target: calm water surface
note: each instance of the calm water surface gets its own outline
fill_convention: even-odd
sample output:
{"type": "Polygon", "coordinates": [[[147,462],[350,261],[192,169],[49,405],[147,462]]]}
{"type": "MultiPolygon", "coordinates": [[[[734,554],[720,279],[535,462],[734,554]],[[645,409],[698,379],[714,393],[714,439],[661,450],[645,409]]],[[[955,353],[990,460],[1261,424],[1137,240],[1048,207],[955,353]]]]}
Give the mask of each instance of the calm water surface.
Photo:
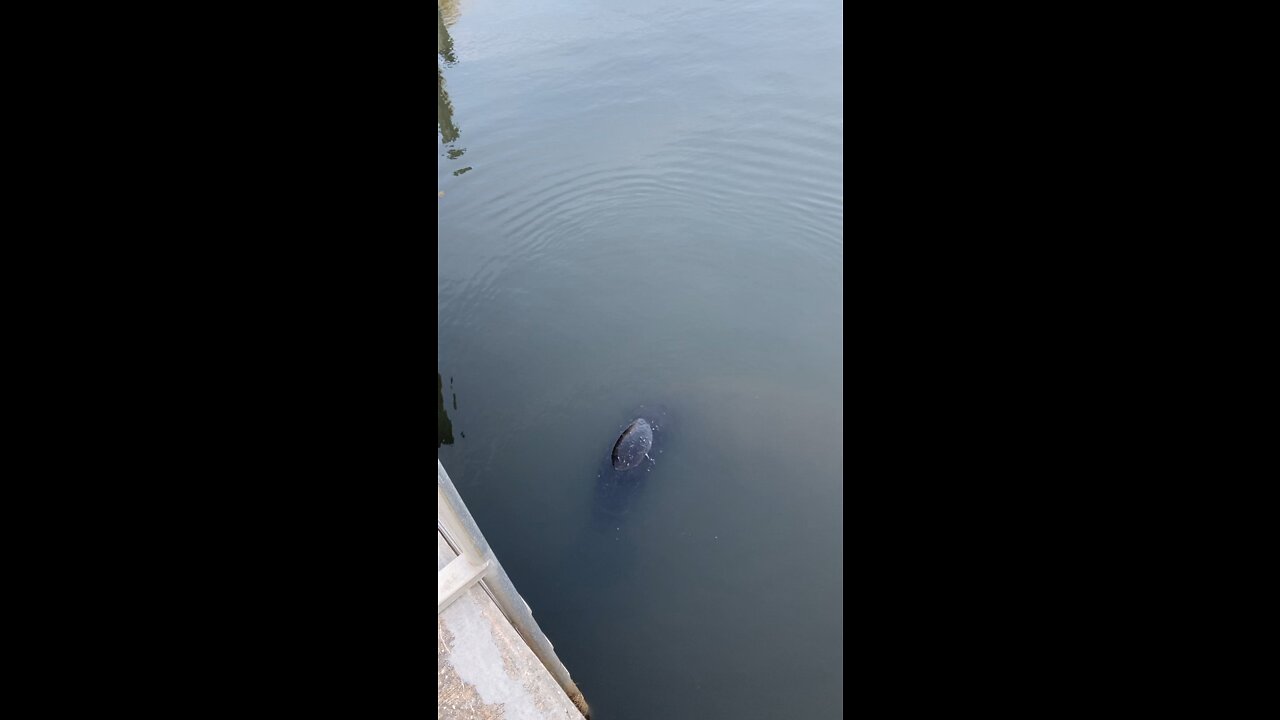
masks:
{"type": "Polygon", "coordinates": [[[467,0],[440,4],[438,79],[439,332],[438,373],[439,455],[494,549],[592,706],[594,720],[704,718],[838,718],[843,710],[843,72],[842,7],[836,2],[467,0]],[[639,481],[620,488],[599,480],[618,432],[635,416],[661,413],[651,462],[639,481]]]}

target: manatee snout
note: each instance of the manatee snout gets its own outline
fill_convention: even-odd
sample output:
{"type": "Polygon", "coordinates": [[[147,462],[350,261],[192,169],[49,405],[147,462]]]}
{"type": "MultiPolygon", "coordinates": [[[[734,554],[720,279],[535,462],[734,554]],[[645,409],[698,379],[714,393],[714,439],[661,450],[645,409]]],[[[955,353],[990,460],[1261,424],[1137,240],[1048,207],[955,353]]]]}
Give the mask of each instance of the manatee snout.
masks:
{"type": "Polygon", "coordinates": [[[648,421],[642,417],[633,421],[622,433],[615,444],[612,453],[612,463],[615,470],[626,470],[636,467],[646,458],[647,454],[653,443],[653,431],[648,421]]]}

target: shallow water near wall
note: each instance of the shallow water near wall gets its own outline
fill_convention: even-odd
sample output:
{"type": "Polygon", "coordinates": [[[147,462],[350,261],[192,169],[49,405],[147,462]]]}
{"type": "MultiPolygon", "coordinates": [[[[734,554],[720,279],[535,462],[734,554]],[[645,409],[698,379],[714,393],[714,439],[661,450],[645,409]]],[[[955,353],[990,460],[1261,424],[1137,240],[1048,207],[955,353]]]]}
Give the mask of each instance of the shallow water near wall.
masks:
{"type": "Polygon", "coordinates": [[[843,707],[843,50],[841,5],[831,2],[646,2],[466,0],[440,3],[438,55],[438,454],[492,547],[592,706],[594,719],[839,717],[843,707]],[[619,431],[657,405],[662,414],[649,463],[624,485],[601,486],[619,431]]]}

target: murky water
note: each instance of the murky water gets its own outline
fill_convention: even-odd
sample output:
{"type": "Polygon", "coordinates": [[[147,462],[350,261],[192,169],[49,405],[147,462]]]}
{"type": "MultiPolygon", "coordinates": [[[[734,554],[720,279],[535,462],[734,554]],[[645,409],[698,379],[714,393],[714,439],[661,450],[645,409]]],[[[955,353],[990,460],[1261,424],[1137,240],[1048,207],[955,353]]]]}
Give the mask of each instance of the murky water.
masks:
{"type": "Polygon", "coordinates": [[[595,720],[675,718],[839,718],[843,707],[843,50],[841,5],[835,2],[466,0],[442,4],[438,87],[439,345],[439,455],[494,549],[591,704],[595,720]],[[608,477],[610,451],[623,426],[659,405],[651,461],[629,485],[608,477]]]}

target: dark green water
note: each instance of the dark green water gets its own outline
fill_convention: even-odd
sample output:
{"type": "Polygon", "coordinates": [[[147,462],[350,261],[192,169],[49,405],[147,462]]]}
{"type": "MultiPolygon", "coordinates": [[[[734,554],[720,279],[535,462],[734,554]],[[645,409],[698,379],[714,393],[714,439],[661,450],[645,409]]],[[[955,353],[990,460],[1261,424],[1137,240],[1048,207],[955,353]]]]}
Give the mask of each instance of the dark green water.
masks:
{"type": "Polygon", "coordinates": [[[593,708],[594,720],[705,718],[838,718],[843,711],[843,8],[835,2],[602,2],[595,0],[471,0],[441,4],[438,151],[439,225],[439,420],[449,424],[437,451],[474,516],[593,708]],[[606,495],[597,479],[622,426],[660,403],[664,424],[654,437],[654,461],[638,482],[606,495]]]}

